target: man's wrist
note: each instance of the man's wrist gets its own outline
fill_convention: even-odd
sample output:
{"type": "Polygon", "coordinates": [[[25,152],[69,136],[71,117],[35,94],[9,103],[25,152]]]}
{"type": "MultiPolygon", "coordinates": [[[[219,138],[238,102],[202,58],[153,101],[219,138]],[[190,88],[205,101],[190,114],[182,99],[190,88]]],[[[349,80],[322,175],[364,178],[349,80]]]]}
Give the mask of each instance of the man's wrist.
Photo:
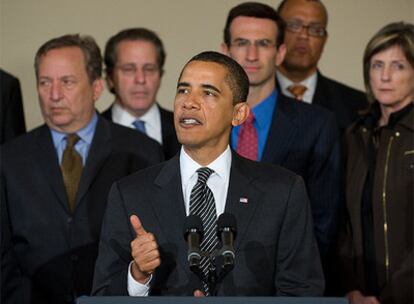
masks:
{"type": "Polygon", "coordinates": [[[131,274],[134,279],[135,280],[139,283],[144,285],[147,284],[151,277],[151,275],[150,274],[146,274],[140,271],[138,267],[135,262],[136,261],[133,261],[131,267],[131,274]]]}

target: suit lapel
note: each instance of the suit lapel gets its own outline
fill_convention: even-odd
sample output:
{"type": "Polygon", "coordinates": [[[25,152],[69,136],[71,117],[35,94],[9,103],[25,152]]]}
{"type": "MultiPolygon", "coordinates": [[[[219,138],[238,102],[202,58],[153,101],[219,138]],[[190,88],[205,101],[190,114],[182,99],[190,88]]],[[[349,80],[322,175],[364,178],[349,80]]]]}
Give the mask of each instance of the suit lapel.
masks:
{"type": "Polygon", "coordinates": [[[251,186],[251,184],[254,179],[248,176],[252,176],[248,163],[240,158],[234,151],[232,154],[232,162],[228,193],[226,203],[225,212],[229,212],[235,216],[237,220],[237,234],[234,245],[236,252],[240,243],[243,239],[258,205],[262,199],[263,193],[259,190],[251,186]]]}
{"type": "Polygon", "coordinates": [[[111,135],[109,122],[106,121],[98,115],[98,120],[95,132],[85,165],[84,167],[79,185],[77,196],[77,207],[80,202],[87,192],[91,184],[102,166],[104,162],[110,154],[112,148],[111,141],[111,135]]]}
{"type": "Polygon", "coordinates": [[[312,104],[316,104],[328,109],[333,110],[332,107],[331,101],[327,94],[329,94],[330,89],[329,88],[326,84],[324,76],[321,75],[319,71],[318,70],[317,77],[317,82],[314,95],[312,100],[312,104]]]}
{"type": "Polygon", "coordinates": [[[186,216],[184,200],[182,190],[181,178],[179,160],[179,154],[178,154],[167,162],[155,180],[154,183],[159,190],[154,193],[153,206],[156,215],[163,233],[168,241],[169,242],[177,245],[178,249],[177,254],[177,263],[180,264],[189,277],[193,274],[189,270],[186,253],[186,243],[184,239],[182,230],[184,226],[186,216]]]}
{"type": "Polygon", "coordinates": [[[279,93],[278,96],[277,105],[275,109],[276,113],[273,114],[271,125],[262,157],[262,161],[277,164],[282,164],[288,153],[292,141],[295,137],[297,131],[297,127],[294,122],[295,109],[288,103],[293,102],[298,102],[286,97],[279,93]]]}
{"type": "Polygon", "coordinates": [[[49,128],[45,125],[41,126],[35,134],[36,147],[34,152],[34,156],[36,164],[45,177],[44,180],[49,183],[52,190],[56,195],[63,208],[68,212],[69,212],[68,204],[65,187],[63,181],[56,151],[53,142],[49,128]]]}
{"type": "Polygon", "coordinates": [[[113,121],[112,116],[112,106],[113,108],[112,104],[109,108],[101,113],[100,114],[101,116],[110,121],[113,121]]]}

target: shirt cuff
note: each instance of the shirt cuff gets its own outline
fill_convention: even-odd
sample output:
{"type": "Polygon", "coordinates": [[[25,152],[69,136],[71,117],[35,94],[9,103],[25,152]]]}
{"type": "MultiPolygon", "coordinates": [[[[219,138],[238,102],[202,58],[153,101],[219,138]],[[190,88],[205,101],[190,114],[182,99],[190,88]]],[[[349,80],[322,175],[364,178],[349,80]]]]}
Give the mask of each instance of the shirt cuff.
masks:
{"type": "Polygon", "coordinates": [[[128,270],[127,287],[127,288],[129,296],[148,296],[150,287],[150,283],[152,279],[152,273],[150,276],[149,280],[144,284],[142,284],[136,281],[133,277],[131,271],[131,269],[133,261],[129,264],[128,270]]]}

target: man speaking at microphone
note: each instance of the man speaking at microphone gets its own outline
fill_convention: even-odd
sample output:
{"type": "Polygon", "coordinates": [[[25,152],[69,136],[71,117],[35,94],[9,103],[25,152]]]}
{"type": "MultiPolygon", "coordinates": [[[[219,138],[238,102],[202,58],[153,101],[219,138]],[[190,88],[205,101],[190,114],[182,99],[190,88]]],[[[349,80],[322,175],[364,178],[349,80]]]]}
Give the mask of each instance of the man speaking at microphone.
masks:
{"type": "MultiPolygon", "coordinates": [[[[182,232],[186,216],[196,214],[203,220],[204,237],[201,246],[203,251],[212,252],[220,246],[216,230],[217,217],[224,212],[232,213],[237,220],[238,232],[234,245],[235,253],[234,268],[216,288],[217,296],[318,296],[323,294],[324,281],[313,231],[309,202],[302,179],[293,173],[279,167],[243,159],[229,148],[230,129],[243,123],[250,113],[246,101],[249,85],[248,78],[241,66],[227,56],[214,52],[204,52],[195,56],[184,66],[178,81],[174,107],[174,119],[178,138],[183,147],[177,156],[166,162],[136,173],[115,183],[111,190],[101,236],[99,254],[95,269],[93,295],[127,295],[134,296],[163,295],[176,296],[209,295],[210,291],[190,269],[187,259],[187,245],[182,232]]],[[[209,266],[207,262],[201,261],[201,267],[209,266]]]]}

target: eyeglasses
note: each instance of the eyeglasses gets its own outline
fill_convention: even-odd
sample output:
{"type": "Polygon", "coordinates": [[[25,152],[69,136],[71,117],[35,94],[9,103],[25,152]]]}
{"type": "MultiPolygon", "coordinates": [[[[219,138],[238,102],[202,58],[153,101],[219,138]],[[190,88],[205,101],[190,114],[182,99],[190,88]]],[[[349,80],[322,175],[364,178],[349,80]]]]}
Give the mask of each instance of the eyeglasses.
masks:
{"type": "MultiPolygon", "coordinates": [[[[124,65],[116,66],[124,75],[130,77],[135,76],[139,68],[139,67],[134,64],[126,64],[124,65]]],[[[158,66],[154,65],[144,65],[142,68],[142,73],[146,76],[152,76],[159,72],[158,66]]]]}
{"type": "Polygon", "coordinates": [[[231,46],[237,49],[244,50],[250,48],[253,44],[257,49],[262,50],[267,50],[271,49],[275,47],[275,43],[267,39],[262,39],[256,40],[253,42],[249,40],[245,39],[239,39],[241,38],[237,39],[232,43],[231,42],[231,46]]]}
{"type": "Polygon", "coordinates": [[[286,24],[286,29],[291,32],[297,33],[301,32],[303,28],[305,28],[310,36],[320,37],[324,37],[327,33],[326,29],[322,26],[317,24],[314,24],[304,25],[302,21],[297,20],[293,20],[291,21],[287,21],[286,24]]]}

